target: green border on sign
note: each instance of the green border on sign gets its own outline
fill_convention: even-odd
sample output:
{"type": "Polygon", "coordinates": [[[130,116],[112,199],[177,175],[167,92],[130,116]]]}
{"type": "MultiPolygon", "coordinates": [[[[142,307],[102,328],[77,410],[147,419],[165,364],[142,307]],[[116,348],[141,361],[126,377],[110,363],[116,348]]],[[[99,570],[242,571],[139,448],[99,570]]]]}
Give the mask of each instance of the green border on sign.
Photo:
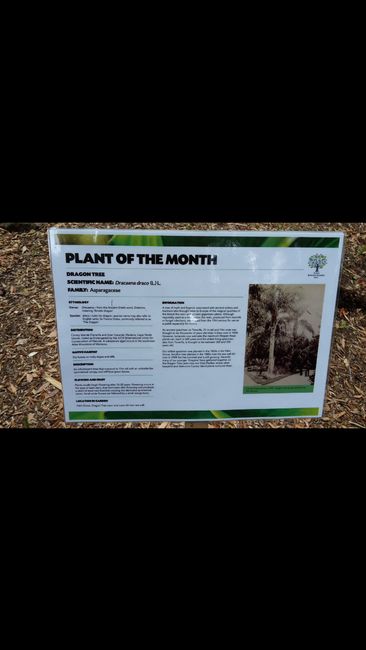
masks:
{"type": "Polygon", "coordinates": [[[227,235],[223,236],[179,235],[141,235],[95,234],[91,233],[79,234],[68,234],[56,233],[54,243],[64,245],[108,245],[125,246],[196,247],[270,247],[339,248],[339,237],[317,237],[305,236],[295,237],[273,236],[251,236],[227,235]]]}
{"type": "Polygon", "coordinates": [[[200,420],[204,421],[217,419],[264,418],[299,417],[316,416],[319,414],[319,408],[274,408],[272,409],[240,409],[225,411],[218,411],[214,410],[204,411],[144,411],[140,412],[118,411],[89,411],[84,412],[70,411],[69,416],[70,420],[165,420],[200,420]]]}
{"type": "Polygon", "coordinates": [[[313,385],[292,385],[285,386],[265,385],[261,386],[245,386],[243,389],[243,393],[247,394],[266,393],[311,393],[315,390],[313,385]]]}

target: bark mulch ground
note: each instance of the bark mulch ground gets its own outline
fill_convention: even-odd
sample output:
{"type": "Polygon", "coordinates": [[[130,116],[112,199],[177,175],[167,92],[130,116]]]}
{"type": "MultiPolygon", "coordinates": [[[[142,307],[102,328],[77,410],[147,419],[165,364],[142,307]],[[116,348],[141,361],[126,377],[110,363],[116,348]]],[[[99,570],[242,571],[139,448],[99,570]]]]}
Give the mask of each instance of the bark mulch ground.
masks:
{"type": "Polygon", "coordinates": [[[47,239],[47,228],[53,226],[134,229],[231,230],[339,230],[346,233],[345,254],[334,336],[324,414],[322,418],[302,419],[229,421],[208,423],[210,428],[366,428],[366,278],[366,229],[364,223],[309,223],[303,224],[275,223],[163,223],[68,223],[47,223],[9,230],[0,225],[0,427],[55,428],[127,428],[131,427],[152,428],[184,428],[184,423],[85,423],[65,424],[64,420],[53,293],[47,239]]]}

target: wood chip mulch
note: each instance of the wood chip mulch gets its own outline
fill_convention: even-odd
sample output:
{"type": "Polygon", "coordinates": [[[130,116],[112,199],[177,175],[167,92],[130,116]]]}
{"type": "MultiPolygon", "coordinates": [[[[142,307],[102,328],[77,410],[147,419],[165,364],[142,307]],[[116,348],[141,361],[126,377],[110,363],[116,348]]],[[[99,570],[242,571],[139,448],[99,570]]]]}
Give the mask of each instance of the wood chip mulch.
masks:
{"type": "Polygon", "coordinates": [[[307,418],[276,420],[257,420],[210,422],[209,428],[366,428],[366,229],[364,223],[308,223],[302,224],[280,223],[159,223],[125,223],[67,222],[20,226],[10,229],[0,226],[0,428],[128,428],[132,427],[151,428],[185,428],[183,422],[101,423],[85,423],[65,424],[64,419],[53,292],[46,229],[53,226],[134,229],[226,230],[340,230],[346,233],[345,253],[334,335],[324,413],[322,418],[307,418]]]}

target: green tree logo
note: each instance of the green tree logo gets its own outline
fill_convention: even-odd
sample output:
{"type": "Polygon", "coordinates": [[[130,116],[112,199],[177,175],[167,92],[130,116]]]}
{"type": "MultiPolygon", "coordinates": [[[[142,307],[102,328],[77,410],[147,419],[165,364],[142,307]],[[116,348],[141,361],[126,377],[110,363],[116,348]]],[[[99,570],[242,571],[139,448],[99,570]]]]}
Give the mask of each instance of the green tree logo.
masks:
{"type": "Polygon", "coordinates": [[[320,254],[313,254],[309,259],[308,264],[310,268],[315,268],[316,273],[318,273],[319,269],[323,268],[326,264],[327,263],[327,259],[326,255],[320,254]]]}

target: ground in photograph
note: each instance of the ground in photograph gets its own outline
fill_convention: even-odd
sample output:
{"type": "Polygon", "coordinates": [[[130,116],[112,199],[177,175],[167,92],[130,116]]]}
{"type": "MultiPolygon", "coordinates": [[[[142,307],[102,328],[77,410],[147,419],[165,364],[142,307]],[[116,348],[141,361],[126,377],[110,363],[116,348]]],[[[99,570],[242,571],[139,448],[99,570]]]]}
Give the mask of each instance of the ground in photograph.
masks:
{"type": "Polygon", "coordinates": [[[250,372],[249,370],[245,369],[245,386],[255,386],[262,385],[262,386],[275,384],[277,386],[287,386],[291,385],[302,386],[310,386],[314,384],[314,382],[311,377],[298,373],[293,374],[291,373],[268,378],[266,374],[260,375],[255,371],[250,372]]]}

